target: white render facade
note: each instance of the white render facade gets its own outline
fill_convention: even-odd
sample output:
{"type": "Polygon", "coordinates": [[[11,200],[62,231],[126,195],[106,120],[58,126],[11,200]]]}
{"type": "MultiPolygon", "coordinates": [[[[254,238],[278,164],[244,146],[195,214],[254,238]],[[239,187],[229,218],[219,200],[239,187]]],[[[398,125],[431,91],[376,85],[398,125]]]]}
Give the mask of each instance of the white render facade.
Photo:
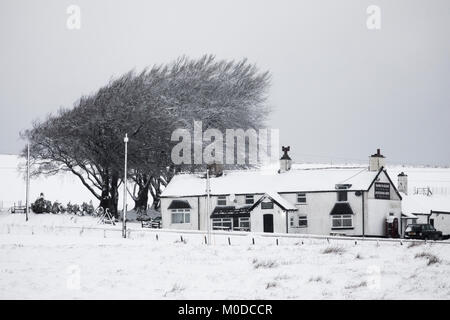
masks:
{"type": "Polygon", "coordinates": [[[206,231],[209,223],[211,229],[259,232],[294,233],[325,235],[333,234],[363,236],[400,236],[400,222],[402,214],[401,196],[380,161],[378,166],[374,166],[372,162],[369,168],[326,168],[284,171],[273,173],[255,171],[225,172],[223,176],[211,178],[210,206],[208,211],[206,191],[206,179],[194,174],[176,176],[164,191],[161,198],[162,227],[170,229],[191,230],[201,230],[206,231]]]}

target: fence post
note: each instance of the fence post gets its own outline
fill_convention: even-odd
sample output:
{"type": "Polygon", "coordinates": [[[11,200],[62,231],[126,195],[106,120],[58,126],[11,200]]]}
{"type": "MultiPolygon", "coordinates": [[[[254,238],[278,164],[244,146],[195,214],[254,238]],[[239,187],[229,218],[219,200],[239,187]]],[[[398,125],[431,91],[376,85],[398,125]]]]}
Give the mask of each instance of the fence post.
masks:
{"type": "Polygon", "coordinates": [[[228,239],[228,244],[231,245],[231,241],[229,236],[228,239]]]}
{"type": "Polygon", "coordinates": [[[158,242],[159,239],[158,234],[156,234],[156,239],[158,242]]]}
{"type": "Polygon", "coordinates": [[[208,243],[207,242],[207,238],[205,234],[204,238],[204,242],[206,246],[208,243]]]}
{"type": "Polygon", "coordinates": [[[279,245],[279,241],[277,237],[276,239],[276,245],[278,246],[279,245]]]}
{"type": "Polygon", "coordinates": [[[180,236],[181,242],[185,242],[183,240],[183,236],[181,234],[180,236]]]}
{"type": "Polygon", "coordinates": [[[255,245],[255,240],[256,239],[252,238],[252,244],[255,245]]]}

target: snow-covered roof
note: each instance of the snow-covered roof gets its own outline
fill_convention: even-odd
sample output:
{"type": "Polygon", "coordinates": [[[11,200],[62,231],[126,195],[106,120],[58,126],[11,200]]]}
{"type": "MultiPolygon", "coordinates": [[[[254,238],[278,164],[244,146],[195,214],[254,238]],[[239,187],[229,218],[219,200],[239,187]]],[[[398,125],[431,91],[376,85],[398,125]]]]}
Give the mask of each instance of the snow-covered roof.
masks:
{"type": "Polygon", "coordinates": [[[411,213],[407,212],[402,212],[402,215],[407,218],[417,219],[418,217],[415,215],[411,213]]]}
{"type": "Polygon", "coordinates": [[[296,211],[298,210],[297,207],[296,207],[287,200],[280,196],[277,192],[273,191],[269,191],[262,197],[268,197],[270,198],[285,210],[292,211],[296,211]]]}
{"type": "MultiPolygon", "coordinates": [[[[336,184],[351,184],[350,190],[367,190],[378,173],[361,167],[345,167],[343,168],[291,169],[290,171],[278,174],[277,170],[251,170],[225,171],[223,176],[219,177],[212,177],[210,180],[211,194],[216,195],[241,194],[265,194],[268,192],[297,192],[320,191],[336,191],[336,184]]],[[[206,180],[203,175],[195,174],[179,174],[174,177],[162,193],[162,197],[176,197],[204,195],[206,188],[206,180]]]]}
{"type": "Polygon", "coordinates": [[[412,194],[406,195],[403,193],[401,193],[402,199],[402,213],[406,215],[407,214],[419,214],[421,213],[428,214],[432,211],[450,212],[450,197],[446,196],[442,196],[436,195],[429,196],[418,194],[412,194]]]}

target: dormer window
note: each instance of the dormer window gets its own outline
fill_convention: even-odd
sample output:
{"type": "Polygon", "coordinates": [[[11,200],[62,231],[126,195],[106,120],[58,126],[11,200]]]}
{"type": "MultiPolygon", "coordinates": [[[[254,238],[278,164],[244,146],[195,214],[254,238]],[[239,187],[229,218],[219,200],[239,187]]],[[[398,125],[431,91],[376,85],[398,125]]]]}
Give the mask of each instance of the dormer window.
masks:
{"type": "Polygon", "coordinates": [[[226,200],[226,196],[218,196],[217,201],[217,205],[220,206],[226,206],[227,202],[226,200]]]}
{"type": "Polygon", "coordinates": [[[348,201],[348,196],[347,191],[338,191],[337,194],[337,201],[340,202],[344,202],[348,201]]]}
{"type": "Polygon", "coordinates": [[[348,195],[346,190],[350,188],[353,185],[349,184],[336,184],[335,188],[338,190],[337,193],[337,201],[340,202],[344,202],[348,201],[348,195]]]}

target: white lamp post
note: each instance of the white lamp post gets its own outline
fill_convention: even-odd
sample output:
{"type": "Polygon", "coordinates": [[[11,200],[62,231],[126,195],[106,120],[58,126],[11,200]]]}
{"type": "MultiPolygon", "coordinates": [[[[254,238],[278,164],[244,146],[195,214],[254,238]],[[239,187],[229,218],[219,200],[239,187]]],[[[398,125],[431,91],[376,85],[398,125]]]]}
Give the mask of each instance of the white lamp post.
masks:
{"type": "Polygon", "coordinates": [[[28,221],[29,215],[29,206],[30,208],[29,201],[29,194],[30,176],[30,147],[28,143],[27,145],[27,167],[26,186],[26,207],[25,211],[26,215],[26,221],[28,221]]]}
{"type": "Polygon", "coordinates": [[[127,134],[126,134],[124,138],[125,148],[124,170],[124,192],[123,199],[124,197],[123,204],[123,221],[122,230],[123,238],[126,238],[126,217],[127,197],[127,144],[129,140],[127,134]]]}

